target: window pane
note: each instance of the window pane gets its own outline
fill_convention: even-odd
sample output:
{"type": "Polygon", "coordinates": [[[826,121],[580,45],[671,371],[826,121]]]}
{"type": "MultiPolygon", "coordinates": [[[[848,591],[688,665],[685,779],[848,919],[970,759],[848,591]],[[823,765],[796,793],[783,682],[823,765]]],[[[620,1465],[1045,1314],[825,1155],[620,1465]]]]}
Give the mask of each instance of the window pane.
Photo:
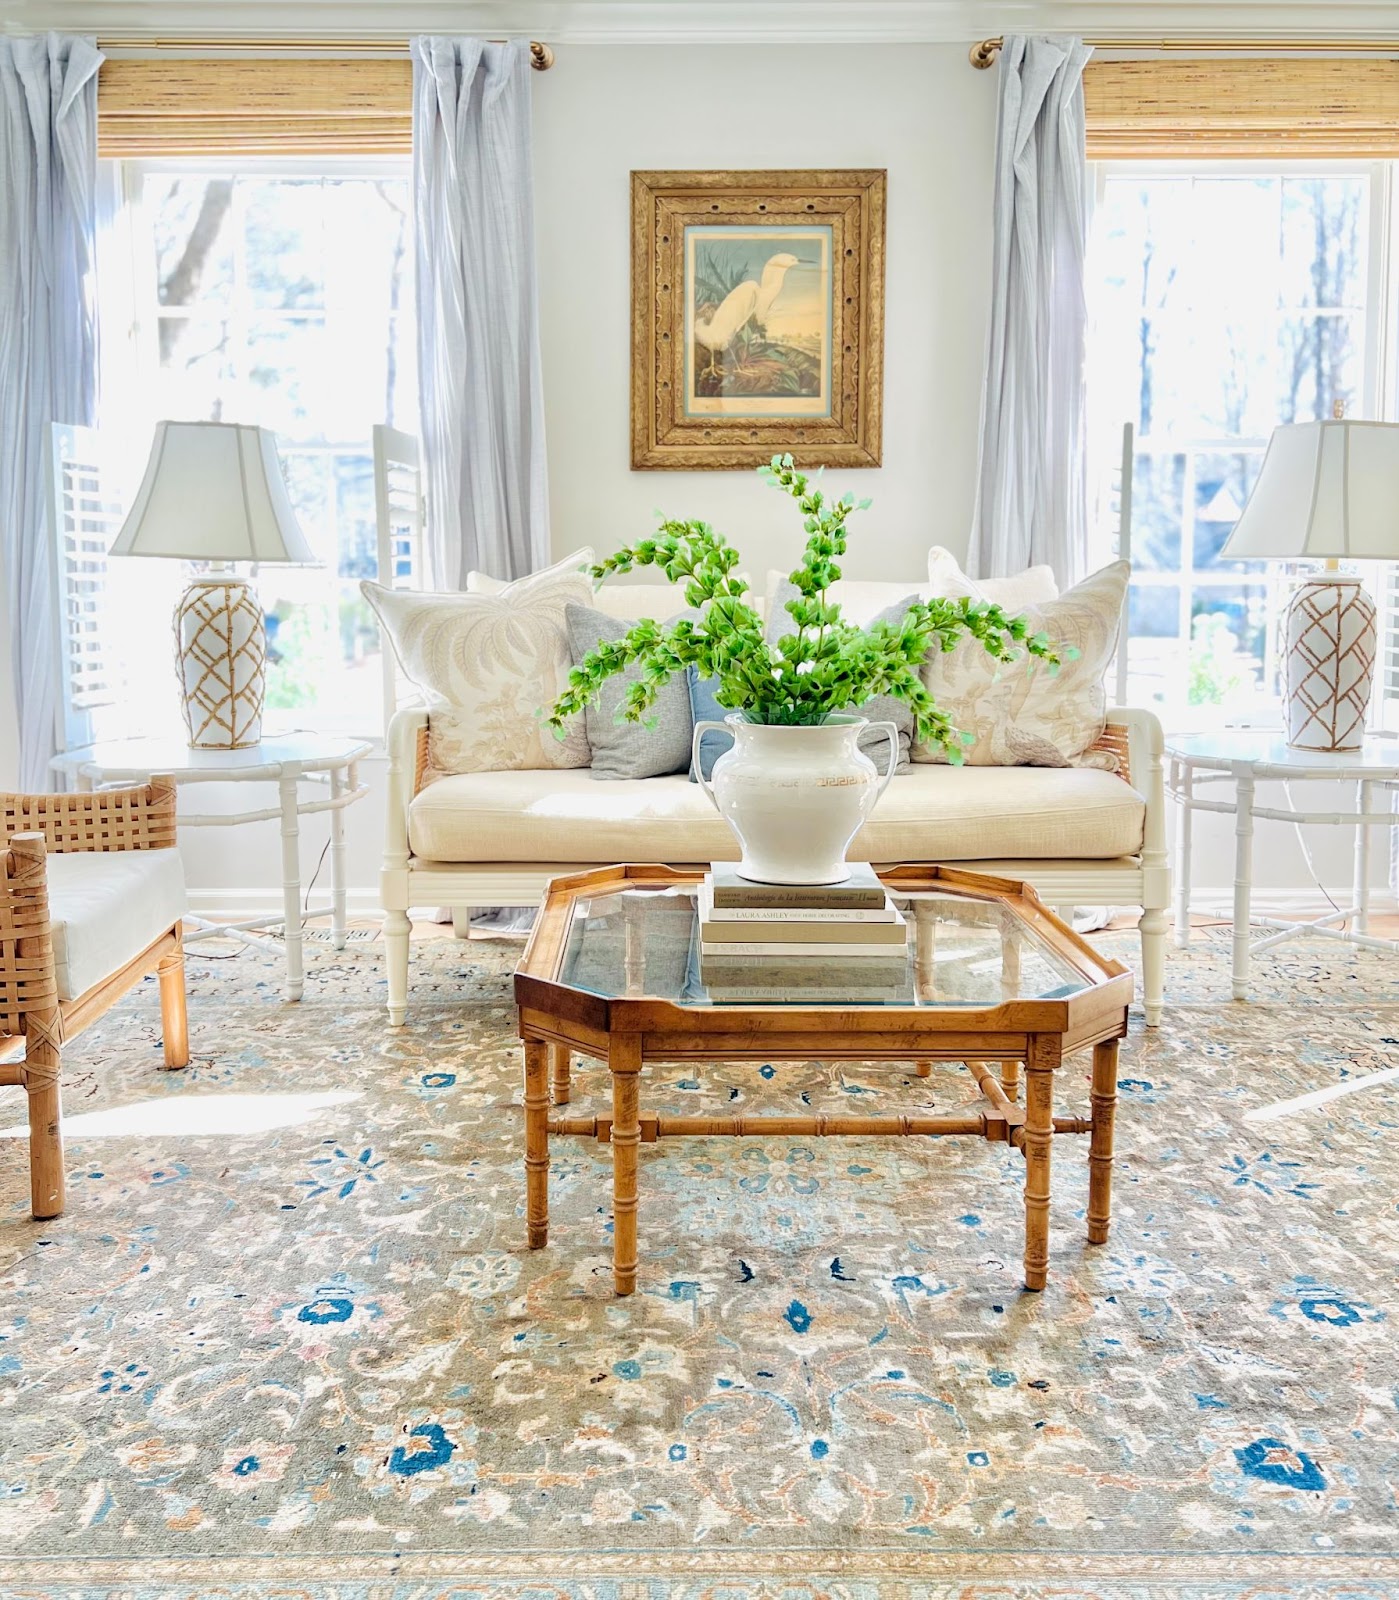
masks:
{"type": "MultiPolygon", "coordinates": [[[[1261,467],[1262,454],[1248,453],[1215,454],[1203,453],[1195,457],[1195,505],[1192,558],[1196,569],[1216,566],[1221,550],[1243,510],[1261,467]]],[[[1262,563],[1229,561],[1224,564],[1229,571],[1262,570],[1262,563]]]]}
{"type": "Polygon", "coordinates": [[[235,331],[231,319],[202,316],[163,316],[158,319],[157,330],[159,368],[154,409],[157,417],[184,420],[238,420],[224,413],[233,388],[235,331]]]}
{"type": "Polygon", "coordinates": [[[251,305],[261,308],[321,308],[325,302],[324,270],[326,253],[322,211],[322,184],[318,181],[241,179],[239,183],[242,217],[242,239],[247,290],[251,305]]]}
{"type": "Polygon", "coordinates": [[[1188,699],[1192,706],[1223,706],[1243,710],[1259,702],[1263,688],[1268,599],[1265,584],[1216,586],[1197,590],[1192,604],[1188,699]]]}
{"type": "Polygon", "coordinates": [[[231,212],[233,183],[230,178],[173,178],[155,180],[149,200],[152,214],[158,303],[163,306],[226,304],[232,294],[234,274],[231,212]]]}
{"type": "Polygon", "coordinates": [[[1368,185],[1364,178],[1327,175],[1314,178],[1286,177],[1282,179],[1280,304],[1285,307],[1316,307],[1358,309],[1364,306],[1368,210],[1368,185]]]}
{"type": "Polygon", "coordinates": [[[1157,456],[1138,452],[1135,459],[1133,475],[1132,536],[1131,557],[1134,569],[1140,571],[1176,571],[1180,570],[1185,461],[1184,455],[1157,456]]]}

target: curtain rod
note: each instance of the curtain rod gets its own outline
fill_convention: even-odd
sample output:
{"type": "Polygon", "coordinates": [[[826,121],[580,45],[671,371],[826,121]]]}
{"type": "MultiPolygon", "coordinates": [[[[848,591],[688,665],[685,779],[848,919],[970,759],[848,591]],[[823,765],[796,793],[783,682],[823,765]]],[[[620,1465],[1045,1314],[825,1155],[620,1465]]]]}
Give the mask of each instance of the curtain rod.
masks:
{"type": "MultiPolygon", "coordinates": [[[[1085,39],[1085,43],[1095,48],[1117,50],[1144,49],[1165,51],[1278,52],[1312,52],[1320,50],[1399,55],[1399,39],[1332,39],[1192,38],[1150,39],[1138,38],[1085,39]]],[[[969,53],[970,64],[979,69],[990,69],[1003,46],[1003,37],[993,36],[973,45],[969,53]]]]}
{"type": "MultiPolygon", "coordinates": [[[[99,49],[175,51],[208,51],[254,53],[289,50],[329,52],[338,55],[362,53],[389,54],[408,54],[409,42],[401,38],[376,39],[363,36],[348,38],[318,37],[251,37],[200,35],[167,35],[159,37],[123,36],[97,39],[99,49]]],[[[530,64],[536,71],[548,71],[555,63],[555,52],[547,43],[531,40],[529,44],[530,64]]],[[[510,41],[492,39],[491,43],[505,43],[510,41]]]]}

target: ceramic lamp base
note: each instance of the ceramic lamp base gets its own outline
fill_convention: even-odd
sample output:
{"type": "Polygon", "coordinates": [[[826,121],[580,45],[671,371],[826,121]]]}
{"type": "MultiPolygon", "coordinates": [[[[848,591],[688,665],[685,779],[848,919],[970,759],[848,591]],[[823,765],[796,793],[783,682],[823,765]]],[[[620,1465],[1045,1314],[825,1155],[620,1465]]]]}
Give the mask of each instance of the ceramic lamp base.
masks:
{"type": "Polygon", "coordinates": [[[1300,583],[1290,599],[1285,621],[1286,705],[1288,743],[1294,748],[1320,752],[1356,750],[1362,745],[1373,677],[1377,637],[1375,606],[1356,577],[1340,573],[1315,574],[1300,583]]]}
{"type": "Polygon", "coordinates": [[[262,610],[248,583],[237,577],[215,576],[193,579],[175,608],[174,623],[178,667],[182,686],[182,705],[191,748],[228,750],[250,747],[260,742],[265,678],[265,626],[262,610]]]}

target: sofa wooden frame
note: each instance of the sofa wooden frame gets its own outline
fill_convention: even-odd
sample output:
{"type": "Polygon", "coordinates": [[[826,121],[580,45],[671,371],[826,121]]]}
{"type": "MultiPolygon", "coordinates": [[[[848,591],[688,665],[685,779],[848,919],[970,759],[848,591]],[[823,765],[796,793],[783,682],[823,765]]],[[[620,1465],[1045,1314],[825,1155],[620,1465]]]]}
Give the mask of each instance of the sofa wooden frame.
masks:
{"type": "MultiPolygon", "coordinates": [[[[1118,755],[1122,771],[1146,801],[1143,846],[1138,855],[1107,860],[1017,860],[957,861],[950,865],[1028,882],[1045,902],[1060,906],[1080,904],[1141,908],[1141,990],[1147,1026],[1159,1024],[1163,1002],[1165,945],[1172,888],[1167,857],[1162,729],[1156,717],[1147,710],[1113,708],[1099,746],[1118,755]]],[[[450,905],[460,916],[463,907],[495,905],[538,905],[553,877],[613,863],[609,861],[549,863],[443,863],[414,857],[408,837],[409,806],[423,783],[426,767],[428,711],[419,705],[401,709],[390,722],[386,743],[389,762],[385,854],[381,876],[390,1025],[405,1022],[409,987],[410,907],[450,905]]]]}
{"type": "Polygon", "coordinates": [[[32,1214],[37,1221],[60,1215],[65,1199],[60,1090],[61,1046],[152,971],[158,972],[165,1066],[186,1067],[189,1057],[182,928],[178,921],[103,981],[71,1001],[60,1001],[51,932],[47,879],[47,853],[108,852],[176,847],[176,788],[170,777],[158,777],[141,786],[85,793],[0,796],[4,843],[0,851],[0,1051],[22,1041],[23,1054],[0,1063],[0,1085],[20,1085],[27,1093],[32,1214]]]}

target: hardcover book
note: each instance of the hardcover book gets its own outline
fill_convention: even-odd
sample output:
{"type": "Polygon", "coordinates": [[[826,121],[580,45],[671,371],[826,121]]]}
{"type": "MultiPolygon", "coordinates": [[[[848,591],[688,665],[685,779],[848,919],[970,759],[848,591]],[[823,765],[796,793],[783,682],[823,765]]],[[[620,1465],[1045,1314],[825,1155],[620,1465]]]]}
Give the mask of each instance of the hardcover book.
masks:
{"type": "Polygon", "coordinates": [[[850,875],[843,883],[831,885],[791,885],[761,884],[740,877],[735,863],[712,863],[708,877],[712,889],[714,906],[718,909],[820,909],[881,910],[887,903],[886,891],[872,868],[863,862],[850,864],[850,875]]]}
{"type": "Polygon", "coordinates": [[[705,945],[763,943],[796,943],[834,946],[847,945],[903,946],[907,940],[907,926],[901,914],[891,906],[885,913],[859,913],[859,917],[873,917],[879,920],[854,920],[840,913],[822,912],[820,921],[806,921],[808,914],[801,911],[760,911],[749,909],[743,919],[716,917],[710,890],[705,885],[699,895],[701,938],[705,945]]]}

